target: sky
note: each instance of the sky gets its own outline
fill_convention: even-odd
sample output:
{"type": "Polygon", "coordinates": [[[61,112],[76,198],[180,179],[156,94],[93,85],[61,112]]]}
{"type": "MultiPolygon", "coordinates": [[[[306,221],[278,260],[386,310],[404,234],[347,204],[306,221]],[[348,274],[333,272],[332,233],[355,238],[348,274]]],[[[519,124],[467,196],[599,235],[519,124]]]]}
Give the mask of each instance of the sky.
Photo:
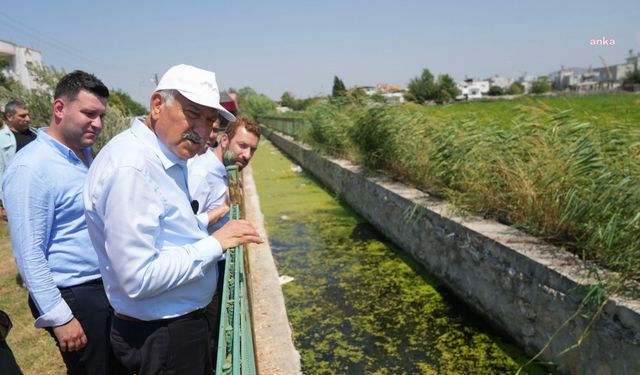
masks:
{"type": "Polygon", "coordinates": [[[214,71],[221,89],[249,87],[277,101],[286,90],[298,98],[330,94],[335,75],[349,87],[382,83],[405,86],[426,68],[434,74],[449,74],[457,80],[468,78],[486,78],[496,74],[515,78],[522,75],[545,75],[562,67],[601,67],[603,58],[608,65],[622,63],[632,49],[640,53],[640,4],[639,0],[493,1],[403,1],[354,0],[190,1],[67,1],[11,1],[0,8],[0,39],[40,50],[45,64],[68,71],[79,69],[93,73],[111,88],[123,90],[145,106],[155,87],[154,75],[160,76],[173,65],[184,63],[214,71]],[[602,38],[615,41],[615,45],[592,46],[589,41],[602,38]]]}

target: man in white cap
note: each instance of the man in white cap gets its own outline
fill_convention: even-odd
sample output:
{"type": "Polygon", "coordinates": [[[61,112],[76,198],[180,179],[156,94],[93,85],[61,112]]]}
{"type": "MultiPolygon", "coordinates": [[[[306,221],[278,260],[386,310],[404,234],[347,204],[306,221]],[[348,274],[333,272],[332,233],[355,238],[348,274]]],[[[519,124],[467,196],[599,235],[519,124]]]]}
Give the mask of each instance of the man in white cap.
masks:
{"type": "Polygon", "coordinates": [[[213,295],[217,277],[217,263],[225,250],[240,244],[263,242],[254,228],[248,221],[232,221],[210,236],[196,218],[187,187],[186,161],[195,155],[219,114],[232,121],[235,117],[220,105],[215,73],[185,65],[179,65],[167,70],[150,99],[150,112],[147,117],[134,119],[131,128],[115,137],[104,147],[90,168],[84,192],[84,201],[89,232],[97,252],[105,289],[116,316],[112,323],[111,340],[116,357],[134,373],[191,374],[209,374],[211,370],[207,341],[208,326],[203,311],[213,295]]]}

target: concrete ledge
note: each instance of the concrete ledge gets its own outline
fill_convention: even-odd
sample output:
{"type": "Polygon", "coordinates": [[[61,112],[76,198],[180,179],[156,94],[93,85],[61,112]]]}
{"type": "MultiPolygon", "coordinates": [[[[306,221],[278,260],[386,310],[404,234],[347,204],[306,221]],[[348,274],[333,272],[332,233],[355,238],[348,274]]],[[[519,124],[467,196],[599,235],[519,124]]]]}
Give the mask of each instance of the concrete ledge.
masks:
{"type": "Polygon", "coordinates": [[[287,316],[283,294],[278,278],[278,274],[270,248],[266,231],[264,227],[264,219],[260,209],[260,204],[252,174],[251,164],[243,170],[243,182],[246,219],[252,222],[265,242],[259,245],[249,245],[247,253],[248,283],[251,295],[251,315],[253,326],[257,370],[259,374],[297,375],[302,373],[299,353],[295,349],[287,316]]]}
{"type": "Polygon", "coordinates": [[[549,344],[541,358],[556,363],[560,372],[574,374],[640,374],[640,301],[616,296],[608,300],[601,315],[593,324],[589,334],[578,347],[561,354],[566,349],[576,343],[588,327],[589,319],[579,315],[572,319],[594,282],[579,260],[575,256],[510,227],[495,222],[473,217],[461,217],[446,203],[432,198],[420,191],[375,175],[365,174],[361,168],[346,161],[320,156],[308,147],[278,133],[265,130],[268,139],[339,196],[380,231],[410,254],[432,274],[437,277],[472,308],[513,339],[531,356],[549,344]]]}

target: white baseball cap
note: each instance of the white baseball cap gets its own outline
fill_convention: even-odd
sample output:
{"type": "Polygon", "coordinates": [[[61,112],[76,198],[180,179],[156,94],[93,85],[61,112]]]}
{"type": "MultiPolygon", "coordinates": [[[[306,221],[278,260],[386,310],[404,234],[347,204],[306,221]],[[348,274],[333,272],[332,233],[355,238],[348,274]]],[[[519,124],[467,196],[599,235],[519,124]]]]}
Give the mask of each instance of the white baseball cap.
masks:
{"type": "Polygon", "coordinates": [[[174,89],[181,93],[184,97],[193,102],[204,106],[216,109],[224,117],[231,122],[236,120],[235,116],[223,107],[220,103],[220,95],[216,80],[215,73],[188,65],[182,64],[172,67],[165,73],[159,82],[156,91],[174,89]]]}

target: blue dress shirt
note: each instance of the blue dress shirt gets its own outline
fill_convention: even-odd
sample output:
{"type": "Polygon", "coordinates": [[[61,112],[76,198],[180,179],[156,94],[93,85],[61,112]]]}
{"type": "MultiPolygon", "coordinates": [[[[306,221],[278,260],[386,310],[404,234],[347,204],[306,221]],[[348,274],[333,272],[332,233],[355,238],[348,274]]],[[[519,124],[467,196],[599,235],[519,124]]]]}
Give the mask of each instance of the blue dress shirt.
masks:
{"type": "MultiPolygon", "coordinates": [[[[228,187],[226,168],[210,148],[205,153],[192,159],[188,166],[188,184],[190,193],[193,200],[197,200],[199,204],[198,215],[198,220],[207,226],[208,222],[208,217],[207,212],[225,203],[228,187]]],[[[229,213],[208,229],[209,233],[213,233],[229,221],[229,213]]]]}
{"type": "Polygon", "coordinates": [[[165,147],[151,130],[139,119],[134,119],[131,128],[116,136],[103,148],[90,168],[84,192],[84,199],[89,232],[97,252],[106,292],[110,302],[116,312],[143,320],[154,320],[180,316],[205,306],[209,303],[216,288],[217,270],[216,264],[222,254],[222,249],[218,241],[201,226],[193,213],[187,188],[186,163],[165,147]]]}
{"type": "MultiPolygon", "coordinates": [[[[21,275],[41,315],[36,320],[35,327],[50,327],[65,324],[73,318],[72,312],[61,296],[58,287],[67,287],[81,284],[100,277],[97,257],[89,236],[85,219],[82,192],[88,168],[74,152],[48,135],[46,127],[38,131],[38,137],[18,153],[6,171],[3,182],[4,202],[7,211],[14,255],[21,275]]],[[[91,162],[90,149],[83,149],[85,158],[91,162]]]]}

